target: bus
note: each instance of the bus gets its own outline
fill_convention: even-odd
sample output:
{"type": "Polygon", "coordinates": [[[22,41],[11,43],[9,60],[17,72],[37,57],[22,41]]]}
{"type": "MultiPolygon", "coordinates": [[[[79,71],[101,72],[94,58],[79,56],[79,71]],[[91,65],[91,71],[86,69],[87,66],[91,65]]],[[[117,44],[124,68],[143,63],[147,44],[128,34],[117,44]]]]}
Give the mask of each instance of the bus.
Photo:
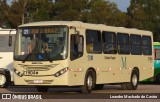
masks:
{"type": "Polygon", "coordinates": [[[8,43],[9,39],[8,41],[9,36],[13,36],[12,37],[14,43],[14,39],[16,34],[16,30],[14,29],[4,29],[0,28],[0,87],[7,87],[10,83],[11,82],[13,81],[13,77],[11,77],[13,74],[13,46],[9,47],[8,44],[8,43]]]}
{"type": "Polygon", "coordinates": [[[153,78],[156,83],[159,84],[160,84],[160,42],[154,42],[154,51],[155,55],[154,64],[154,78],[153,78]]]}
{"type": "Polygon", "coordinates": [[[15,40],[14,57],[14,73],[13,75],[14,85],[35,86],[39,92],[47,92],[50,87],[61,86],[76,87],[80,87],[82,93],[91,93],[93,89],[102,89],[105,84],[112,83],[116,83],[121,84],[122,89],[129,90],[136,90],[138,86],[139,81],[152,77],[154,72],[153,67],[154,62],[153,43],[153,37],[152,32],[148,31],[141,30],[135,29],[129,29],[122,27],[118,27],[108,26],[101,24],[95,24],[85,23],[78,21],[43,21],[39,22],[36,22],[24,24],[19,26],[17,32],[15,40]]]}
{"type": "Polygon", "coordinates": [[[154,76],[151,78],[146,79],[140,82],[145,83],[153,83],[160,84],[160,42],[153,42],[154,50],[154,76]]]}

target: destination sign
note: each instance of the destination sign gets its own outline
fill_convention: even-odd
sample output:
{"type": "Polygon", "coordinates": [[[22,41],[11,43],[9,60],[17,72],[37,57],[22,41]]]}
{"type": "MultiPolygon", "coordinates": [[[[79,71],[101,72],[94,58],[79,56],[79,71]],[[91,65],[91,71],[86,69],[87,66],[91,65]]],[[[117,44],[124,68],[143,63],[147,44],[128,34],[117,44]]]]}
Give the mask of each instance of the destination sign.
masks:
{"type": "Polygon", "coordinates": [[[22,31],[23,35],[34,34],[59,34],[60,32],[60,28],[58,27],[51,27],[53,28],[49,27],[51,28],[23,28],[22,31]]]}

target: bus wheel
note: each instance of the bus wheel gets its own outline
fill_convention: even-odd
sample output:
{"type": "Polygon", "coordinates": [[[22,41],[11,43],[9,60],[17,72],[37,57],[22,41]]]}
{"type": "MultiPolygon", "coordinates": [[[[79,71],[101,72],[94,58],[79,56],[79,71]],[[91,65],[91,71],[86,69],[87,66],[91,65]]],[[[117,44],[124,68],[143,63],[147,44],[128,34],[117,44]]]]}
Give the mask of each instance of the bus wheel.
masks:
{"type": "Polygon", "coordinates": [[[156,83],[159,84],[160,84],[160,72],[156,77],[156,83]]]}
{"type": "Polygon", "coordinates": [[[123,90],[127,90],[128,88],[127,87],[127,83],[123,83],[122,82],[121,87],[123,90]]]}
{"type": "Polygon", "coordinates": [[[5,88],[9,86],[10,82],[10,74],[8,70],[2,70],[4,71],[0,70],[0,86],[1,88],[5,88]]]}
{"type": "Polygon", "coordinates": [[[96,86],[95,84],[94,90],[99,90],[103,89],[104,85],[105,84],[97,84],[96,86]]]}
{"type": "Polygon", "coordinates": [[[95,74],[93,70],[88,70],[85,77],[84,85],[80,87],[82,88],[81,89],[82,93],[91,93],[91,92],[95,85],[95,74]]]}
{"type": "Polygon", "coordinates": [[[49,88],[46,86],[36,86],[38,92],[47,92],[49,88]]]}
{"type": "Polygon", "coordinates": [[[0,74],[0,80],[1,78],[0,83],[0,87],[4,87],[8,86],[7,83],[8,85],[7,80],[7,79],[5,75],[4,74],[0,74]]]}
{"type": "Polygon", "coordinates": [[[139,75],[137,70],[133,70],[131,75],[131,79],[129,83],[127,83],[127,86],[128,90],[136,90],[138,86],[139,79],[139,75]]]}

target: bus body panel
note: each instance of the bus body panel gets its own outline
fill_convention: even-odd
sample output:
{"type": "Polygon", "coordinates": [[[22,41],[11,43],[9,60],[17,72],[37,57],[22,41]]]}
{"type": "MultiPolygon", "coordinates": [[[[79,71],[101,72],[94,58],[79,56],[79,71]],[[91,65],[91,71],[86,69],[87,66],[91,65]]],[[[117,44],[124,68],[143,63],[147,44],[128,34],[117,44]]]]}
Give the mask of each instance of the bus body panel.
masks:
{"type": "MultiPolygon", "coordinates": [[[[12,46],[13,44],[14,46],[14,42],[16,31],[15,29],[0,29],[0,68],[9,70],[11,75],[11,81],[13,81],[13,76],[12,78],[13,74],[13,46],[12,47],[8,46],[8,39],[10,34],[12,37],[12,46]]],[[[0,80],[2,80],[1,78],[0,80]]]]}

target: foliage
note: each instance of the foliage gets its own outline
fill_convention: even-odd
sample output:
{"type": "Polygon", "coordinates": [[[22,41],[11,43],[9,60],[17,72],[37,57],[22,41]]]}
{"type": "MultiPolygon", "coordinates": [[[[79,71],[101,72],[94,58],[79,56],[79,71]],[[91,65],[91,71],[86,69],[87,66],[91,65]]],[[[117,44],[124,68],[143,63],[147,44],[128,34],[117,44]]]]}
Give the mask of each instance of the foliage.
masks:
{"type": "Polygon", "coordinates": [[[8,27],[17,28],[19,25],[30,22],[43,21],[49,20],[80,21],[88,23],[103,24],[109,25],[112,26],[120,26],[132,28],[136,28],[146,30],[152,31],[154,33],[154,37],[157,42],[160,38],[160,33],[159,35],[160,29],[159,30],[160,23],[160,0],[131,0],[130,6],[128,8],[128,12],[123,12],[118,9],[116,4],[110,2],[106,0],[55,0],[58,2],[54,3],[50,1],[52,0],[13,0],[11,4],[7,6],[6,0],[0,0],[0,27],[8,27]]]}
{"type": "Polygon", "coordinates": [[[98,0],[94,2],[93,2],[91,6],[91,11],[90,9],[89,15],[88,22],[95,23],[110,25],[115,26],[126,26],[127,24],[126,25],[127,16],[124,12],[123,14],[120,10],[119,11],[116,4],[104,1],[105,0],[98,0]]]}
{"type": "MultiPolygon", "coordinates": [[[[46,20],[51,20],[50,15],[50,8],[52,7],[53,3],[52,3],[47,0],[14,0],[11,4],[8,11],[7,10],[7,14],[8,22],[10,22],[10,26],[14,28],[16,28],[20,25],[25,23],[46,20]]],[[[1,10],[4,11],[5,11],[5,9],[1,10]]]]}
{"type": "Polygon", "coordinates": [[[131,4],[129,8],[128,9],[128,14],[130,17],[130,22],[129,27],[132,27],[140,29],[148,30],[153,32],[154,34],[154,40],[156,41],[160,41],[160,33],[159,35],[160,29],[159,30],[160,22],[160,0],[131,0],[131,4]]]}
{"type": "MultiPolygon", "coordinates": [[[[58,0],[58,2],[54,3],[53,2],[49,2],[49,0],[14,0],[8,8],[7,15],[3,18],[8,18],[8,22],[10,22],[11,27],[17,28],[20,25],[25,23],[38,21],[53,20],[76,21],[81,21],[85,22],[103,24],[115,26],[126,26],[127,24],[128,16],[124,13],[119,10],[118,9],[116,4],[114,3],[110,3],[109,1],[101,0],[58,0]]],[[[6,11],[4,9],[0,11],[6,11]]]]}
{"type": "Polygon", "coordinates": [[[86,22],[99,24],[103,24],[117,26],[126,26],[126,20],[128,20],[127,15],[119,10],[118,9],[116,4],[114,3],[110,3],[109,1],[99,0],[59,0],[54,6],[52,10],[54,11],[53,13],[54,15],[53,20],[63,20],[70,21],[74,20],[86,22]],[[116,23],[117,22],[119,23],[116,23]]]}
{"type": "Polygon", "coordinates": [[[4,28],[10,25],[7,24],[9,23],[7,15],[8,14],[9,6],[7,4],[6,0],[0,0],[0,27],[4,27],[4,28]]]}
{"type": "Polygon", "coordinates": [[[82,13],[85,9],[86,4],[88,0],[59,0],[58,2],[54,4],[54,6],[52,10],[53,10],[53,20],[63,20],[68,21],[77,20],[81,20],[82,13]]]}

